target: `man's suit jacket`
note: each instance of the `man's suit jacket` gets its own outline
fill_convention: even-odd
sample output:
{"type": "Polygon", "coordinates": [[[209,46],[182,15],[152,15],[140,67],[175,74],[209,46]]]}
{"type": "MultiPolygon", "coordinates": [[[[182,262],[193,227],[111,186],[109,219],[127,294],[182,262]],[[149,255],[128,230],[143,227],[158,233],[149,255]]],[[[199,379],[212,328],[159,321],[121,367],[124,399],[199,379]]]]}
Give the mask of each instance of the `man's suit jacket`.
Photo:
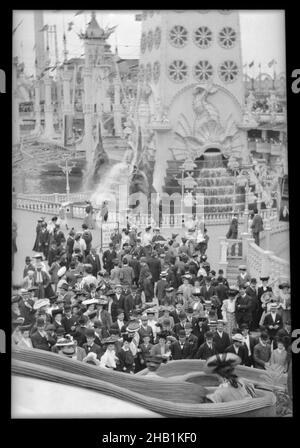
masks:
{"type": "Polygon", "coordinates": [[[118,311],[118,309],[123,309],[124,311],[125,300],[125,296],[122,292],[118,300],[116,295],[112,296],[111,313],[112,320],[114,323],[117,319],[118,311]]]}
{"type": "Polygon", "coordinates": [[[76,316],[73,315],[69,318],[65,316],[62,318],[62,322],[61,322],[65,330],[66,334],[74,335],[75,331],[78,324],[78,319],[80,319],[76,316]],[[76,327],[72,331],[71,327],[76,327]]]}
{"type": "Polygon", "coordinates": [[[281,314],[276,313],[275,318],[275,322],[273,319],[271,313],[267,313],[269,314],[266,314],[263,324],[263,325],[267,330],[270,337],[274,338],[277,332],[282,328],[283,328],[283,321],[281,316],[279,315],[281,314]],[[280,327],[276,328],[278,329],[270,328],[270,326],[278,325],[280,327]]]}
{"type": "Polygon", "coordinates": [[[214,286],[210,286],[210,288],[208,288],[204,285],[205,286],[202,286],[200,290],[201,294],[204,298],[206,300],[210,300],[212,296],[217,295],[216,288],[214,286]]]}
{"type": "Polygon", "coordinates": [[[249,286],[248,286],[245,291],[248,296],[251,297],[251,310],[253,314],[255,314],[257,313],[259,309],[259,305],[257,295],[256,289],[255,291],[249,286]]]}
{"type": "Polygon", "coordinates": [[[217,353],[215,347],[214,343],[212,344],[212,348],[209,347],[205,341],[199,348],[194,357],[194,359],[197,359],[206,360],[217,353]]]}
{"type": "Polygon", "coordinates": [[[103,353],[103,351],[100,346],[94,343],[91,346],[86,343],[84,343],[82,347],[85,350],[86,354],[86,355],[91,352],[96,353],[98,359],[100,359],[103,353]]]}
{"type": "Polygon", "coordinates": [[[188,341],[186,340],[183,345],[183,347],[181,350],[181,346],[179,341],[173,341],[170,347],[172,355],[172,359],[174,360],[185,359],[192,359],[195,353],[194,352],[194,345],[188,341]]]}
{"type": "Polygon", "coordinates": [[[237,283],[238,287],[239,287],[247,282],[250,282],[251,278],[250,274],[247,273],[245,276],[246,277],[243,277],[239,274],[237,277],[237,283]]]}
{"type": "Polygon", "coordinates": [[[238,317],[243,315],[245,319],[250,321],[252,317],[252,302],[250,297],[247,294],[243,297],[239,295],[238,295],[236,299],[236,315],[237,319],[238,317]]]}
{"type": "Polygon", "coordinates": [[[220,301],[223,303],[224,300],[228,299],[228,288],[223,282],[222,284],[218,284],[215,289],[216,291],[216,293],[220,301]]]}
{"type": "Polygon", "coordinates": [[[248,357],[248,352],[247,348],[244,344],[239,347],[237,354],[236,352],[233,344],[230,344],[225,350],[226,353],[233,353],[240,357],[242,362],[241,361],[241,365],[245,365],[245,363],[248,357]]]}
{"type": "Polygon", "coordinates": [[[109,331],[109,328],[110,330],[112,324],[112,320],[111,316],[108,312],[107,310],[102,310],[99,314],[99,310],[97,313],[97,320],[99,320],[102,322],[105,332],[109,331]]]}
{"type": "Polygon", "coordinates": [[[246,355],[245,364],[246,366],[250,366],[253,365],[253,354],[255,345],[257,345],[258,341],[255,337],[251,336],[249,336],[250,349],[251,355],[249,356],[248,352],[248,348],[245,342],[244,344],[246,348],[246,355]]]}
{"type": "Polygon", "coordinates": [[[264,347],[261,343],[257,343],[259,344],[256,344],[253,351],[254,367],[257,368],[261,369],[265,369],[264,364],[266,363],[264,362],[269,362],[271,355],[271,348],[270,344],[265,345],[264,347]]]}
{"type": "Polygon", "coordinates": [[[226,349],[230,344],[230,339],[228,333],[227,334],[224,330],[221,338],[217,331],[215,331],[213,339],[215,347],[217,353],[224,353],[226,349]]]}
{"type": "Polygon", "coordinates": [[[33,348],[39,349],[42,350],[49,351],[51,350],[50,345],[47,338],[39,333],[39,331],[37,331],[30,336],[32,342],[33,348]]]}
{"type": "Polygon", "coordinates": [[[92,254],[88,254],[90,255],[87,255],[86,260],[85,259],[86,264],[91,264],[92,266],[92,275],[96,277],[97,279],[97,274],[101,269],[101,265],[99,256],[97,253],[94,257],[92,254]]]}
{"type": "Polygon", "coordinates": [[[266,292],[272,292],[272,288],[269,286],[267,286],[265,290],[263,287],[264,286],[260,286],[259,288],[258,286],[257,295],[259,302],[260,300],[262,295],[266,292]]]}
{"type": "Polygon", "coordinates": [[[161,266],[159,259],[151,256],[147,258],[147,263],[149,267],[154,282],[157,282],[159,279],[160,278],[161,266]]]}
{"type": "Polygon", "coordinates": [[[179,336],[179,331],[181,330],[185,330],[185,323],[183,326],[180,322],[176,324],[175,324],[173,328],[174,329],[172,329],[178,339],[179,336]]]}
{"type": "Polygon", "coordinates": [[[74,338],[76,340],[78,345],[82,347],[84,343],[88,342],[87,341],[85,334],[86,332],[86,327],[80,326],[78,326],[75,331],[74,338]]]}
{"type": "Polygon", "coordinates": [[[146,335],[150,335],[150,342],[152,343],[154,342],[153,337],[153,331],[151,327],[152,326],[147,325],[146,330],[142,325],[138,332],[140,337],[140,340],[143,341],[143,337],[146,335]]]}

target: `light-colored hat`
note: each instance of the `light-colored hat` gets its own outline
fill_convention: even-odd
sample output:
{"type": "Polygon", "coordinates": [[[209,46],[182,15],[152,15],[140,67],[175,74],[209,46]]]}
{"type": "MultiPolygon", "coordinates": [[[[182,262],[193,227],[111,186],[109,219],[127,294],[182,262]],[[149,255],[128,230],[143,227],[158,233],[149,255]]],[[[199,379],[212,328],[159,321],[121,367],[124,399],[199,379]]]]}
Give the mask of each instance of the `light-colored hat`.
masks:
{"type": "Polygon", "coordinates": [[[58,277],[62,277],[66,272],[67,268],[66,270],[66,266],[63,266],[58,270],[57,275],[58,277]]]}
{"type": "Polygon", "coordinates": [[[245,265],[241,265],[237,268],[240,270],[247,270],[247,266],[245,265]]]}
{"type": "Polygon", "coordinates": [[[36,310],[41,308],[42,307],[51,305],[50,304],[50,303],[49,299],[39,299],[34,303],[33,308],[34,309],[36,310]]]}
{"type": "Polygon", "coordinates": [[[241,334],[237,333],[233,335],[232,338],[233,341],[241,342],[242,344],[243,340],[243,336],[241,334]]]}
{"type": "Polygon", "coordinates": [[[98,299],[89,299],[82,301],[82,304],[85,305],[98,304],[98,302],[99,304],[98,299]]]}

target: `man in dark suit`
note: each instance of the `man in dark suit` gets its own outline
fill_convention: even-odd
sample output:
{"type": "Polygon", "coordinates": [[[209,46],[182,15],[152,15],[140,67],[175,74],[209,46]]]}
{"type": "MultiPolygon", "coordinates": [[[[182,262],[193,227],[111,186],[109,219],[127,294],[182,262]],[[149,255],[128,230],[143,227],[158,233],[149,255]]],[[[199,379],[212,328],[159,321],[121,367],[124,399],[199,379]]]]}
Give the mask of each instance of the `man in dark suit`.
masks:
{"type": "Polygon", "coordinates": [[[245,365],[245,364],[247,357],[247,349],[243,341],[243,337],[241,334],[237,333],[232,336],[232,344],[228,346],[225,350],[226,353],[233,353],[240,357],[241,359],[241,365],[245,365]]]}
{"type": "Polygon", "coordinates": [[[38,318],[37,321],[36,326],[37,324],[37,330],[30,336],[32,343],[33,348],[36,348],[42,350],[49,351],[51,350],[51,346],[48,340],[48,336],[46,331],[45,330],[45,322],[43,318],[38,318]]]}
{"type": "Polygon", "coordinates": [[[259,237],[260,232],[264,230],[263,226],[263,222],[262,218],[259,214],[257,209],[255,209],[254,212],[254,217],[252,221],[251,227],[254,240],[255,240],[255,244],[259,245],[260,242],[259,237]]]}
{"type": "Polygon", "coordinates": [[[92,352],[96,353],[98,360],[102,356],[103,352],[103,351],[99,345],[95,344],[95,342],[94,342],[96,337],[94,329],[86,329],[85,335],[87,340],[87,342],[83,344],[82,348],[83,347],[86,353],[87,356],[88,354],[88,353],[92,352]]]}
{"type": "MultiPolygon", "coordinates": [[[[192,323],[188,322],[187,321],[185,328],[186,338],[187,336],[187,341],[191,346],[192,353],[192,357],[193,359],[195,355],[200,344],[198,344],[198,338],[192,332],[193,328],[192,323]]],[[[203,341],[204,343],[204,338],[203,341]]]]}
{"type": "Polygon", "coordinates": [[[208,319],[204,317],[194,317],[192,321],[192,334],[196,336],[197,338],[197,347],[199,348],[205,341],[205,335],[209,330],[208,319]]]}
{"type": "Polygon", "coordinates": [[[109,249],[108,249],[105,251],[104,251],[102,259],[104,269],[110,274],[112,269],[114,268],[114,264],[113,260],[117,257],[117,254],[115,250],[114,249],[114,245],[113,243],[109,243],[109,249]]]}
{"type": "Polygon", "coordinates": [[[84,315],[79,318],[78,323],[79,324],[75,331],[74,335],[74,339],[78,342],[77,343],[80,347],[84,346],[82,345],[87,342],[86,335],[87,328],[86,325],[88,320],[87,316],[84,315]]]}
{"type": "Polygon", "coordinates": [[[118,311],[118,309],[123,309],[124,311],[125,299],[125,295],[123,291],[123,289],[121,285],[116,285],[115,292],[115,293],[116,294],[112,295],[111,314],[112,320],[114,323],[117,319],[118,311]]]}
{"type": "Polygon", "coordinates": [[[224,330],[224,323],[222,320],[218,320],[217,327],[213,337],[213,340],[215,347],[217,353],[224,353],[226,349],[230,344],[230,340],[229,336],[224,330]]]}
{"type": "Polygon", "coordinates": [[[269,285],[268,287],[269,276],[265,276],[267,277],[260,277],[262,284],[259,288],[258,286],[257,294],[259,310],[258,311],[258,321],[260,321],[263,311],[261,299],[262,295],[267,292],[272,292],[272,289],[269,285]]]}
{"type": "Polygon", "coordinates": [[[262,332],[260,337],[259,339],[259,343],[255,345],[253,352],[254,367],[257,368],[261,369],[265,369],[266,364],[268,364],[270,360],[271,356],[271,346],[269,343],[269,339],[267,333],[262,332]]]}
{"type": "Polygon", "coordinates": [[[187,320],[187,316],[185,312],[181,312],[178,317],[179,317],[179,323],[178,323],[174,325],[173,330],[177,338],[179,337],[179,332],[180,330],[184,330],[185,332],[185,327],[187,320]]]}
{"type": "Polygon", "coordinates": [[[241,324],[245,323],[250,326],[252,318],[252,311],[251,313],[252,305],[251,298],[246,294],[245,289],[247,289],[245,287],[242,283],[239,288],[239,294],[236,299],[236,320],[239,328],[241,324]]]}
{"type": "Polygon", "coordinates": [[[247,287],[245,291],[247,295],[251,298],[251,305],[252,321],[251,323],[250,330],[254,330],[258,328],[259,324],[259,317],[260,319],[259,313],[259,309],[260,309],[258,301],[256,288],[257,280],[253,277],[250,281],[250,285],[247,287]]]}
{"type": "Polygon", "coordinates": [[[154,283],[155,283],[159,280],[160,276],[161,268],[161,264],[158,258],[157,253],[156,251],[153,251],[151,255],[150,255],[146,258],[154,283]]]}
{"type": "Polygon", "coordinates": [[[283,321],[281,315],[277,313],[278,306],[274,303],[271,304],[270,313],[266,314],[263,325],[266,329],[268,333],[269,337],[271,341],[275,338],[275,336],[278,331],[279,330],[283,328],[283,321]]]}
{"type": "Polygon", "coordinates": [[[222,304],[224,300],[228,299],[228,291],[229,289],[224,282],[224,279],[219,277],[217,280],[218,284],[215,288],[216,292],[216,294],[218,297],[221,303],[222,304]]]}
{"type": "Polygon", "coordinates": [[[92,275],[97,278],[97,274],[101,269],[101,265],[99,256],[96,252],[96,250],[95,248],[91,248],[89,253],[86,258],[86,263],[91,265],[92,267],[92,275]]]}
{"type": "Polygon", "coordinates": [[[255,345],[258,343],[257,339],[249,335],[249,328],[247,324],[243,324],[240,326],[240,330],[242,334],[244,344],[247,350],[246,354],[245,365],[251,367],[253,364],[253,353],[255,345]]]}
{"type": "Polygon", "coordinates": [[[203,296],[205,300],[211,300],[211,297],[217,294],[216,292],[216,288],[211,284],[211,277],[209,276],[208,275],[205,279],[205,285],[201,287],[200,291],[201,295],[202,296],[203,296]]]}
{"type": "Polygon", "coordinates": [[[141,318],[141,327],[138,332],[140,337],[140,339],[143,343],[145,335],[149,335],[151,344],[153,344],[154,340],[153,339],[153,331],[151,327],[151,326],[148,325],[148,319],[147,315],[143,315],[141,318]]]}
{"type": "Polygon", "coordinates": [[[205,343],[202,344],[199,348],[194,358],[195,359],[207,360],[210,357],[216,354],[217,353],[215,347],[213,340],[213,332],[209,331],[205,333],[205,343]]]}
{"type": "Polygon", "coordinates": [[[126,323],[124,319],[124,310],[122,309],[118,309],[117,313],[117,317],[116,321],[113,322],[110,328],[113,329],[117,329],[119,332],[119,337],[123,331],[125,327],[126,323]]]}
{"type": "Polygon", "coordinates": [[[193,357],[193,345],[188,342],[187,339],[185,330],[180,330],[179,333],[179,339],[171,343],[170,349],[172,354],[172,358],[173,360],[186,359],[192,359],[193,357]]]}
{"type": "Polygon", "coordinates": [[[75,315],[72,315],[72,309],[70,305],[65,305],[64,310],[64,314],[61,322],[65,330],[65,333],[73,336],[77,327],[79,318],[75,315]]]}

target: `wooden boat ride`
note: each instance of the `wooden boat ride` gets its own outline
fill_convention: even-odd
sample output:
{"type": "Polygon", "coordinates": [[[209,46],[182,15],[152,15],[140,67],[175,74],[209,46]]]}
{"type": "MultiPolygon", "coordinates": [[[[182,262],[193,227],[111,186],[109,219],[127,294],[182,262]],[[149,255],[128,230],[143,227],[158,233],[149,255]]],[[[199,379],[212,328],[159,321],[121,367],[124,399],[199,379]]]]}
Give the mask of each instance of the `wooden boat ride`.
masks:
{"type": "Polygon", "coordinates": [[[51,352],[13,347],[12,352],[12,418],[19,418],[55,418],[60,417],[71,418],[140,418],[179,417],[183,418],[202,417],[271,417],[276,415],[276,396],[269,390],[256,388],[257,398],[249,398],[233,402],[221,403],[202,403],[203,385],[209,394],[218,386],[217,376],[204,374],[201,370],[202,361],[193,360],[183,361],[173,361],[160,367],[160,377],[148,377],[143,373],[130,375],[83,363],[51,352]]]}

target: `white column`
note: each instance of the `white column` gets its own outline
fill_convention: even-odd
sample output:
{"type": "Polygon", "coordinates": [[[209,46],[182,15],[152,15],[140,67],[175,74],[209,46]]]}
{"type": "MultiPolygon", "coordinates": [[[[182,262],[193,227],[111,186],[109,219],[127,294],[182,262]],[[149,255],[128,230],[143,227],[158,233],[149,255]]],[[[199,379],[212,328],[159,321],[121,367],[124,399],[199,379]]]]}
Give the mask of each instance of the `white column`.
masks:
{"type": "Polygon", "coordinates": [[[271,208],[268,204],[267,210],[265,224],[265,231],[266,241],[265,248],[268,252],[271,249],[270,244],[271,231],[270,218],[271,208]]]}
{"type": "Polygon", "coordinates": [[[37,80],[36,79],[35,86],[35,101],[34,105],[35,119],[35,131],[38,132],[39,132],[41,127],[40,123],[41,119],[40,106],[40,82],[37,80]]]}
{"type": "Polygon", "coordinates": [[[67,72],[66,68],[64,69],[63,80],[63,112],[62,116],[63,118],[63,122],[62,131],[63,129],[62,136],[62,142],[64,145],[64,138],[66,130],[65,129],[65,116],[68,115],[72,114],[72,108],[70,94],[70,78],[67,72]]]}
{"type": "Polygon", "coordinates": [[[170,142],[169,135],[169,131],[157,130],[155,132],[156,146],[155,163],[153,177],[153,185],[157,193],[161,193],[164,183],[165,185],[165,180],[167,165],[167,160],[171,157],[168,148],[169,140],[170,142]]]}
{"type": "Polygon", "coordinates": [[[94,147],[94,141],[92,133],[93,129],[93,107],[92,82],[92,72],[90,68],[84,68],[84,103],[83,107],[84,119],[84,128],[83,147],[86,152],[86,159],[88,163],[92,160],[94,147]]]}
{"type": "Polygon", "coordinates": [[[118,136],[122,136],[122,122],[121,115],[120,94],[120,85],[119,81],[116,77],[114,80],[114,104],[113,108],[114,114],[114,121],[115,135],[118,136]]]}
{"type": "Polygon", "coordinates": [[[227,259],[228,243],[226,240],[226,237],[222,237],[224,236],[220,237],[219,236],[220,252],[220,256],[218,266],[219,264],[219,269],[223,269],[224,273],[224,277],[226,277],[227,273],[227,269],[228,263],[227,259]]]}
{"type": "Polygon", "coordinates": [[[12,141],[13,145],[21,143],[20,142],[20,133],[19,112],[19,104],[17,90],[17,63],[13,61],[12,72],[12,107],[12,119],[13,123],[12,134],[12,141]]]}
{"type": "Polygon", "coordinates": [[[47,74],[44,80],[45,88],[45,104],[44,108],[45,124],[44,136],[48,138],[52,138],[55,132],[54,130],[53,121],[53,113],[52,100],[51,93],[52,79],[48,77],[50,76],[47,74]]]}

